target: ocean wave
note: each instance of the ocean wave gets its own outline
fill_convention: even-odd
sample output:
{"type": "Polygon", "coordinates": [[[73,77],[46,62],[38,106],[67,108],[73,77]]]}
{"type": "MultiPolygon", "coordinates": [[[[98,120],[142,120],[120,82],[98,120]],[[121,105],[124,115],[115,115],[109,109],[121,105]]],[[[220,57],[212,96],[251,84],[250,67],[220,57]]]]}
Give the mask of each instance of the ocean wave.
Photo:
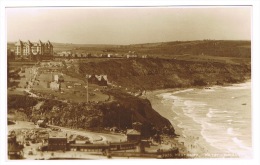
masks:
{"type": "Polygon", "coordinates": [[[200,134],[203,139],[204,139],[212,146],[219,149],[224,152],[230,152],[240,154],[242,158],[246,155],[252,156],[250,148],[248,144],[251,144],[251,132],[249,131],[251,127],[250,122],[252,118],[241,114],[245,113],[237,107],[237,102],[246,102],[238,100],[250,97],[245,89],[250,88],[250,85],[241,84],[243,85],[236,85],[228,87],[219,87],[214,88],[215,93],[206,93],[207,89],[189,89],[170,93],[170,92],[161,94],[161,98],[166,100],[168,100],[162,103],[172,105],[171,110],[177,115],[168,117],[175,121],[175,123],[181,130],[186,135],[200,134]],[[229,89],[238,89],[237,91],[229,89]],[[192,93],[196,93],[196,95],[191,95],[192,93]],[[176,95],[181,92],[183,94],[176,95]]]}
{"type": "Polygon", "coordinates": [[[206,104],[208,103],[195,101],[187,100],[185,102],[184,100],[184,105],[188,107],[195,107],[193,108],[200,107],[204,107],[208,105],[206,104]]]}
{"type": "Polygon", "coordinates": [[[177,100],[181,100],[181,98],[177,96],[173,95],[171,94],[173,93],[165,93],[158,95],[161,96],[163,99],[168,100],[174,100],[172,101],[177,100]]]}
{"type": "Polygon", "coordinates": [[[240,89],[238,90],[243,89],[251,89],[251,83],[250,82],[239,84],[233,84],[235,85],[223,87],[224,89],[235,90],[240,89]]]}
{"type": "Polygon", "coordinates": [[[207,117],[212,118],[213,116],[213,115],[212,111],[209,111],[206,115],[207,117]]]}
{"type": "Polygon", "coordinates": [[[177,94],[182,93],[193,91],[195,90],[192,88],[189,89],[187,89],[176,91],[172,93],[173,95],[177,94]]]}
{"type": "Polygon", "coordinates": [[[203,138],[209,145],[215,148],[219,149],[223,151],[223,148],[219,145],[218,144],[219,142],[226,141],[220,138],[215,138],[215,135],[212,135],[212,131],[211,131],[207,129],[206,130],[204,126],[200,133],[203,138]]]}
{"type": "Polygon", "coordinates": [[[205,89],[202,91],[207,92],[215,92],[215,89],[205,89]]]}
{"type": "Polygon", "coordinates": [[[237,120],[232,122],[237,123],[246,123],[246,121],[241,120],[239,121],[237,120]]]}
{"type": "Polygon", "coordinates": [[[233,137],[235,138],[232,138],[232,141],[237,144],[240,148],[248,150],[251,150],[251,147],[249,147],[243,144],[243,141],[237,138],[238,137],[233,137]]]}
{"type": "Polygon", "coordinates": [[[229,120],[225,120],[230,124],[234,121],[230,119],[229,120]]]}
{"type": "Polygon", "coordinates": [[[227,130],[227,134],[230,135],[235,135],[233,131],[233,128],[231,127],[230,126],[227,130]]]}
{"type": "Polygon", "coordinates": [[[171,93],[161,93],[163,94],[159,94],[156,96],[160,96],[164,99],[171,99],[171,93]]]}
{"type": "Polygon", "coordinates": [[[185,108],[187,107],[183,108],[184,113],[187,114],[192,114],[194,112],[194,108],[185,108]]]}
{"type": "Polygon", "coordinates": [[[233,143],[234,143],[237,145],[232,147],[230,146],[229,145],[228,150],[233,153],[237,154],[240,158],[252,158],[252,148],[245,145],[244,145],[243,141],[237,138],[237,137],[233,137],[235,138],[232,138],[233,143]]]}
{"type": "Polygon", "coordinates": [[[228,111],[224,110],[225,111],[217,109],[209,108],[209,110],[207,114],[206,115],[207,117],[212,118],[213,116],[217,119],[222,120],[224,116],[225,119],[225,117],[229,118],[232,117],[228,114],[230,114],[228,111]]]}
{"type": "Polygon", "coordinates": [[[221,111],[217,109],[211,108],[210,109],[209,107],[208,112],[206,115],[207,117],[212,118],[213,116],[214,114],[214,117],[216,113],[220,113],[221,111]]]}

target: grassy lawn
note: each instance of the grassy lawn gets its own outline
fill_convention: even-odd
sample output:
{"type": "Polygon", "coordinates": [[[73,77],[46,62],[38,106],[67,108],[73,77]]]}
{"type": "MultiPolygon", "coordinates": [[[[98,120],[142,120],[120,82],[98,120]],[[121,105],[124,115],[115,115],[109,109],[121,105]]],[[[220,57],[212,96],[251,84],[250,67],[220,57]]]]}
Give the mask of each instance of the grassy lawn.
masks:
{"type": "MultiPolygon", "coordinates": [[[[54,69],[57,71],[50,70],[54,68],[47,67],[45,68],[40,68],[37,77],[36,75],[36,80],[39,80],[34,83],[32,89],[35,91],[45,95],[52,98],[56,98],[60,100],[68,100],[72,102],[87,102],[87,90],[85,87],[87,84],[83,80],[78,78],[72,77],[63,73],[62,74],[61,68],[54,69]],[[57,75],[63,74],[64,80],[65,81],[61,83],[61,91],[55,91],[50,88],[48,88],[48,83],[52,81],[52,75],[56,75],[54,74],[59,74],[57,75]],[[78,83],[81,85],[76,86],[73,84],[78,83]],[[69,85],[72,88],[68,88],[69,85]]],[[[23,66],[24,69],[25,67],[23,74],[21,71],[19,74],[21,79],[17,80],[17,84],[16,88],[20,87],[20,89],[8,89],[8,95],[15,94],[24,95],[24,93],[21,88],[24,88],[33,75],[31,73],[32,67],[28,66],[23,66]]],[[[104,94],[100,91],[103,87],[98,86],[93,84],[89,84],[89,98],[88,96],[89,101],[94,102],[104,101],[108,99],[109,97],[110,96],[104,94]]],[[[12,63],[12,67],[15,68],[19,68],[21,67],[23,63],[22,62],[19,66],[14,64],[16,64],[17,63],[12,63]]]]}
{"type": "Polygon", "coordinates": [[[195,61],[210,62],[217,62],[221,63],[234,64],[247,63],[251,61],[251,59],[249,58],[245,58],[229,57],[221,57],[217,56],[203,55],[173,55],[175,56],[171,56],[167,57],[170,59],[181,60],[188,61],[192,61],[197,62],[195,61]]]}
{"type": "MultiPolygon", "coordinates": [[[[87,89],[84,87],[88,84],[82,80],[67,75],[60,72],[46,73],[48,72],[43,72],[36,77],[39,81],[39,83],[33,86],[33,90],[42,94],[47,95],[52,95],[58,99],[67,100],[74,102],[86,102],[87,100],[87,89]],[[65,81],[61,83],[61,91],[55,91],[50,88],[47,87],[48,82],[51,82],[52,78],[52,73],[53,75],[58,74],[63,74],[64,80],[65,81]],[[81,85],[76,86],[73,84],[77,83],[81,85]],[[72,88],[68,88],[69,85],[72,88]]],[[[96,85],[90,84],[89,87],[89,101],[103,101],[108,100],[109,96],[104,94],[99,90],[103,88],[101,87],[96,85]]]]}
{"type": "MultiPolygon", "coordinates": [[[[60,100],[67,100],[73,102],[87,102],[87,90],[84,88],[74,87],[70,89],[62,88],[61,91],[56,91],[52,90],[49,88],[34,88],[35,93],[40,93],[44,95],[48,95],[51,97],[50,95],[52,95],[54,99],[55,97],[60,100]]],[[[104,101],[108,99],[109,97],[109,96],[104,94],[98,90],[95,90],[99,88],[94,88],[90,86],[89,91],[89,101],[94,102],[104,101]]]]}
{"type": "Polygon", "coordinates": [[[13,89],[15,90],[9,89],[8,88],[8,92],[7,90],[8,95],[25,95],[25,93],[21,90],[13,89]]]}

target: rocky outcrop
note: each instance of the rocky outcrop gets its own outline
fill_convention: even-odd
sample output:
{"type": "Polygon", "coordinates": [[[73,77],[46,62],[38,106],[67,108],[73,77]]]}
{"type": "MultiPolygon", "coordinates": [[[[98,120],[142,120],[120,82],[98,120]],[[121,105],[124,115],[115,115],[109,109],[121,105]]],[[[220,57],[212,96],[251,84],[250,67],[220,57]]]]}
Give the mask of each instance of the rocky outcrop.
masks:
{"type": "Polygon", "coordinates": [[[146,137],[152,136],[157,133],[163,133],[171,135],[174,135],[174,129],[168,120],[161,116],[154,110],[152,108],[149,100],[143,99],[138,98],[120,91],[121,90],[107,90],[106,93],[114,97],[114,100],[110,102],[96,103],[86,104],[88,103],[65,103],[60,101],[48,99],[42,99],[32,98],[25,96],[10,95],[8,99],[9,100],[8,107],[8,112],[11,113],[10,109],[11,110],[16,110],[22,113],[25,113],[30,121],[35,122],[40,119],[43,119],[52,124],[60,126],[73,128],[77,129],[94,130],[101,130],[108,127],[116,127],[120,130],[124,131],[127,129],[132,128],[132,122],[139,122],[143,124],[142,131],[142,135],[146,137]],[[21,100],[30,100],[30,104],[26,103],[27,104],[20,103],[21,100]],[[36,109],[34,105],[39,105],[36,103],[41,103],[41,106],[36,109]]]}

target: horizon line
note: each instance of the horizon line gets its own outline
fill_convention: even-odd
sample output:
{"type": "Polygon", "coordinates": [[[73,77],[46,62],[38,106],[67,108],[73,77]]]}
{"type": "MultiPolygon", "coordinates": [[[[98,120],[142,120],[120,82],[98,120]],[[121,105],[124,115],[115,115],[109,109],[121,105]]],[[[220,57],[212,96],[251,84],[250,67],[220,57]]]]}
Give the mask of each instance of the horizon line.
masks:
{"type": "MultiPolygon", "coordinates": [[[[55,42],[54,40],[54,42],[50,40],[48,40],[45,42],[50,41],[51,43],[62,44],[66,44],[83,45],[120,45],[124,46],[129,45],[133,45],[148,44],[163,43],[176,42],[180,42],[197,41],[251,41],[251,39],[199,39],[195,40],[178,40],[166,41],[150,42],[137,43],[121,44],[115,44],[99,43],[80,43],[64,42],[55,42]]],[[[17,41],[7,41],[7,45],[9,43],[14,43],[20,40],[19,38],[17,41]]],[[[31,41],[30,39],[29,41],[34,42],[39,42],[37,41],[31,41]]],[[[27,41],[29,40],[25,40],[26,41],[27,41]]],[[[22,39],[21,41],[23,41],[22,39]]]]}

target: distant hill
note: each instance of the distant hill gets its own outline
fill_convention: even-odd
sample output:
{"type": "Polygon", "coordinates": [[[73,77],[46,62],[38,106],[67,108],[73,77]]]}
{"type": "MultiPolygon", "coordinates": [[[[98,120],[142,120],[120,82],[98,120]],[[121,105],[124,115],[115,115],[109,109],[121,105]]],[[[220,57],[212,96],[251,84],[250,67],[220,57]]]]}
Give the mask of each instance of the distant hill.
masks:
{"type": "Polygon", "coordinates": [[[207,55],[212,56],[233,57],[251,57],[251,41],[245,41],[213,40],[201,40],[197,41],[182,41],[166,42],[158,43],[138,44],[126,46],[124,48],[132,49],[139,52],[140,53],[144,54],[161,55],[207,55]]]}
{"type": "MultiPolygon", "coordinates": [[[[56,52],[63,51],[67,51],[71,50],[75,52],[101,53],[106,52],[125,53],[123,54],[130,52],[128,51],[135,52],[138,54],[144,54],[152,56],[161,56],[184,55],[206,55],[210,56],[231,57],[242,57],[251,58],[251,41],[215,40],[199,40],[195,41],[177,41],[169,42],[147,43],[142,44],[120,45],[115,45],[93,44],[83,44],[61,43],[53,43],[55,53],[56,52]]],[[[8,43],[8,48],[14,49],[14,43],[8,43]]]]}

